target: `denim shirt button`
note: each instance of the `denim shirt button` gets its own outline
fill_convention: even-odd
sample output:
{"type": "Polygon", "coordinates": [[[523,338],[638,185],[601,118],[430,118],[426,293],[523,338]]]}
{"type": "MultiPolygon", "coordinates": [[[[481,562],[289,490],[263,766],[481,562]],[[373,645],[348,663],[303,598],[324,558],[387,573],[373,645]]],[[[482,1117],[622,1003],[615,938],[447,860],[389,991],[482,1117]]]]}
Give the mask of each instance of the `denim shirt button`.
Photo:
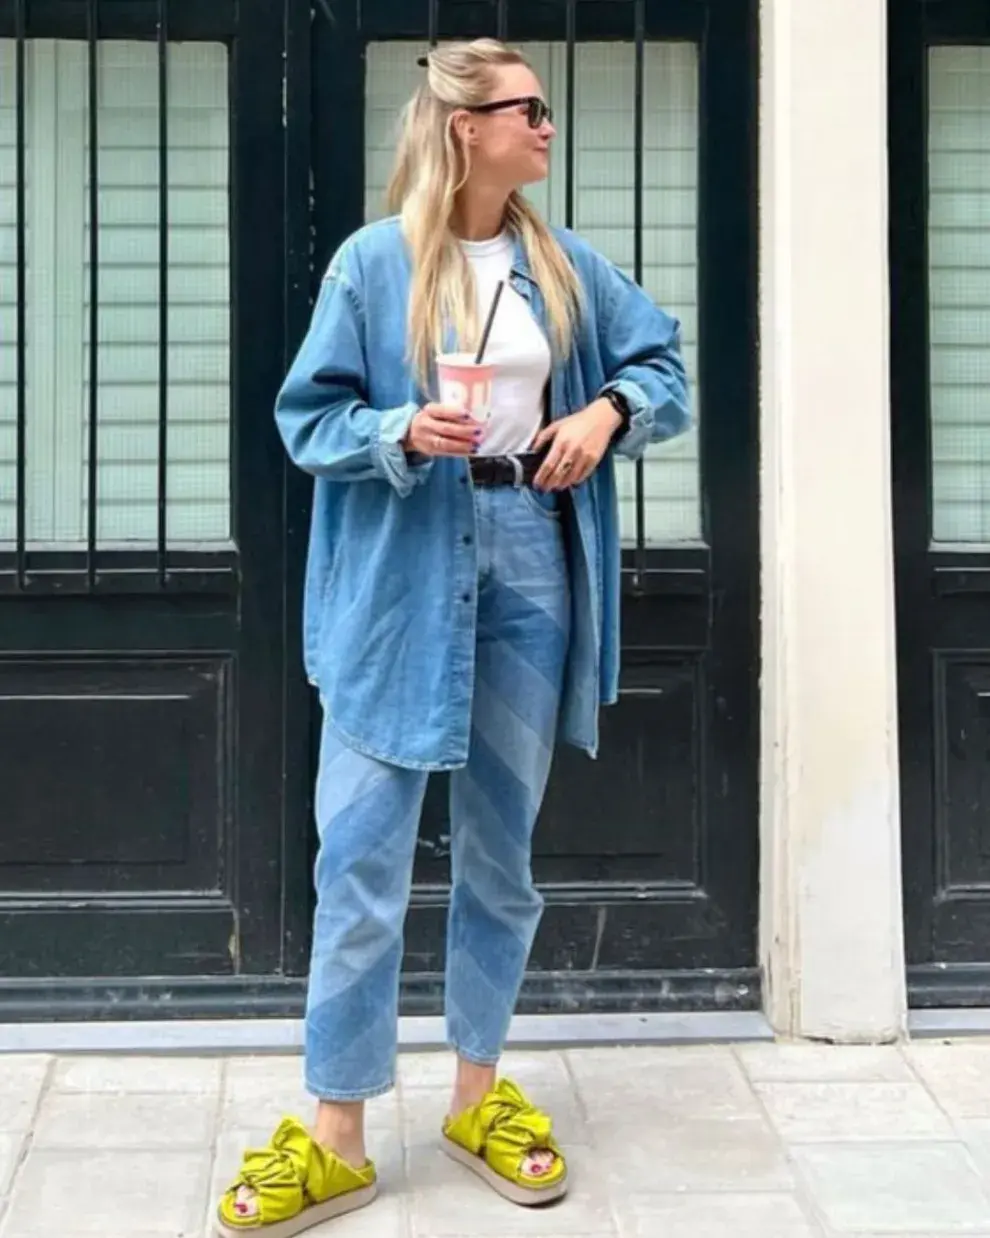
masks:
{"type": "Polygon", "coordinates": [[[471,599],[471,595],[468,591],[462,594],[462,601],[465,603],[470,603],[471,599]]]}
{"type": "Polygon", "coordinates": [[[473,538],[471,534],[463,534],[463,542],[466,546],[470,546],[473,542],[473,538]]]}

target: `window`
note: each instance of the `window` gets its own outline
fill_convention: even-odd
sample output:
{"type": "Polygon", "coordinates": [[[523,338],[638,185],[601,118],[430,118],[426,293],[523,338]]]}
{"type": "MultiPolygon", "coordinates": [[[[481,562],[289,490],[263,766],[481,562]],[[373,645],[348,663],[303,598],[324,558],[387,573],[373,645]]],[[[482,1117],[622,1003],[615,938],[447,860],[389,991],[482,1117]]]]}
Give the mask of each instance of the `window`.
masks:
{"type": "Polygon", "coordinates": [[[943,46],[931,49],[929,63],[929,270],[930,380],[934,540],[945,543],[990,543],[990,47],[943,46]]]}
{"type": "MultiPolygon", "coordinates": [[[[26,354],[26,516],[28,544],[37,549],[85,544],[87,530],[89,413],[89,187],[87,46],[73,41],[32,40],[26,47],[26,354]]],[[[223,542],[230,537],[230,380],[227,50],[221,44],[174,44],[168,51],[168,235],[167,536],[170,546],[223,542]]],[[[151,43],[107,41],[98,48],[98,259],[97,542],[102,549],[157,541],[159,382],[159,129],[157,48],[151,43]]],[[[15,43],[0,39],[0,542],[15,537],[16,338],[15,43]]]]}
{"type": "MultiPolygon", "coordinates": [[[[646,44],[644,133],[643,284],[656,301],[682,321],[684,355],[691,381],[693,409],[698,412],[697,365],[698,66],[695,44],[654,42],[646,44]]],[[[582,43],[576,49],[574,229],[629,273],[634,275],[634,46],[630,43],[582,43]]],[[[380,216],[392,158],[397,114],[423,75],[415,60],[423,48],[412,43],[384,42],[369,45],[367,68],[366,173],[366,215],[380,216]]],[[[643,470],[647,545],[695,542],[702,537],[698,444],[695,430],[669,444],[650,447],[643,470]]],[[[563,43],[531,43],[525,47],[553,103],[558,133],[548,182],[532,189],[531,196],[551,223],[564,223],[566,183],[566,49],[563,43]]],[[[624,542],[635,544],[636,467],[623,460],[619,467],[620,511],[624,542]]]]}

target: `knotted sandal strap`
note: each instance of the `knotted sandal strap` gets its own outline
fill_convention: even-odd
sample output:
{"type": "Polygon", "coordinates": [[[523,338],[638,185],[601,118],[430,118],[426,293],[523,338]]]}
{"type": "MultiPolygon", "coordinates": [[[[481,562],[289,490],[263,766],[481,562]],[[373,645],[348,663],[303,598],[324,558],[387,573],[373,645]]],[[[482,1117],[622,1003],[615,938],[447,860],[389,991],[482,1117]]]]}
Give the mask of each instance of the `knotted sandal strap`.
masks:
{"type": "Polygon", "coordinates": [[[376,1172],[370,1162],[360,1170],[355,1169],[316,1142],[298,1119],[286,1118],[281,1123],[266,1148],[248,1150],[245,1154],[236,1180],[220,1199],[219,1210],[221,1219],[232,1228],[259,1229],[296,1217],[308,1207],[374,1184],[376,1172]],[[254,1192],[254,1210],[250,1213],[236,1199],[242,1186],[254,1192]]]}
{"type": "Polygon", "coordinates": [[[531,1104],[522,1091],[508,1079],[501,1079],[482,1101],[446,1124],[444,1133],[447,1138],[474,1155],[482,1157],[491,1169],[501,1177],[519,1186],[534,1188],[555,1186],[566,1174],[566,1168],[559,1148],[552,1135],[552,1120],[548,1115],[531,1104]],[[548,1172],[538,1177],[524,1173],[523,1166],[528,1154],[545,1149],[555,1154],[555,1162],[548,1172]]]}

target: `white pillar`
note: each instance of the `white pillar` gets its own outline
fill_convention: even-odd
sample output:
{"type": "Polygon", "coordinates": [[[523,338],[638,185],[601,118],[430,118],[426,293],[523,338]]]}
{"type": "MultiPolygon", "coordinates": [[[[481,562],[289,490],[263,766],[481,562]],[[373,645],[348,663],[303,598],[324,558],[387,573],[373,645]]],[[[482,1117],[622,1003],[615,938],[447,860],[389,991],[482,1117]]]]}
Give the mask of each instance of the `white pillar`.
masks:
{"type": "Polygon", "coordinates": [[[761,948],[767,1016],[780,1035],[860,1042],[893,1040],[903,1033],[906,1019],[901,892],[889,437],[885,0],[763,0],[761,16],[761,360],[763,672],[762,693],[761,948]]]}

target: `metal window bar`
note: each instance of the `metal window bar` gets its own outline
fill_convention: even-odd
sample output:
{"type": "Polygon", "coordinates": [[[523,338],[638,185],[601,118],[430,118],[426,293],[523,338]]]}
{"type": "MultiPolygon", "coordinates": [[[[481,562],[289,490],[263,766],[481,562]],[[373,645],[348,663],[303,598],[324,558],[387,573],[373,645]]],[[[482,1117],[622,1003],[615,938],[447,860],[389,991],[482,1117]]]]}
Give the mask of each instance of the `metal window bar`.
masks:
{"type": "Polygon", "coordinates": [[[496,23],[496,37],[500,40],[505,41],[508,37],[508,0],[497,0],[496,23]]]}
{"type": "MultiPolygon", "coordinates": [[[[643,264],[645,124],[645,58],[646,24],[645,0],[633,0],[635,57],[634,69],[634,277],[637,283],[642,284],[643,264]]],[[[635,542],[632,586],[637,589],[641,584],[646,565],[645,461],[640,457],[635,464],[635,542]]]]}
{"type": "MultiPolygon", "coordinates": [[[[77,18],[66,38],[78,38],[83,60],[80,105],[86,111],[81,128],[87,147],[82,159],[86,185],[81,188],[89,234],[82,247],[88,268],[83,284],[88,303],[81,308],[89,352],[83,361],[80,435],[86,456],[82,467],[81,537],[78,543],[57,524],[50,545],[33,525],[35,495],[28,466],[31,451],[29,389],[28,307],[31,288],[28,247],[30,237],[29,152],[33,28],[31,0],[11,0],[11,32],[13,39],[14,286],[12,349],[14,354],[13,455],[11,461],[12,539],[0,554],[0,594],[150,593],[166,586],[185,592],[229,592],[236,587],[236,551],[171,550],[168,544],[169,350],[169,142],[167,69],[175,10],[166,0],[155,0],[156,22],[145,33],[157,42],[159,74],[159,319],[157,507],[157,546],[114,547],[112,554],[101,549],[101,504],[105,498],[100,456],[106,449],[106,426],[100,423],[100,393],[108,375],[100,344],[107,327],[101,316],[107,291],[102,279],[107,237],[100,230],[106,214],[100,176],[105,119],[100,110],[105,68],[101,55],[108,38],[108,9],[97,0],[79,0],[77,18]]],[[[60,479],[45,477],[45,486],[60,479]]]]}
{"type": "Polygon", "coordinates": [[[88,384],[87,530],[86,561],[87,587],[92,591],[96,586],[98,471],[98,382],[99,259],[98,104],[98,62],[99,0],[87,0],[88,146],[89,260],[89,359],[88,384]]]}
{"type": "Polygon", "coordinates": [[[428,41],[430,48],[436,47],[438,43],[439,15],[439,0],[429,0],[428,7],[428,41]]]}
{"type": "Polygon", "coordinates": [[[159,183],[159,272],[158,461],[157,484],[157,571],[159,588],[164,589],[167,579],[168,392],[169,370],[168,357],[169,337],[168,322],[169,300],[168,109],[168,84],[167,75],[168,53],[168,0],[158,0],[157,27],[159,183]]]}
{"type": "Polygon", "coordinates": [[[569,229],[574,227],[576,164],[576,43],[577,39],[576,18],[577,0],[567,0],[565,41],[566,45],[565,92],[565,226],[569,229]]]}
{"type": "Polygon", "coordinates": [[[26,264],[27,260],[26,245],[26,0],[15,0],[16,78],[15,84],[16,206],[16,443],[15,519],[16,589],[24,590],[26,582],[26,264]]]}

